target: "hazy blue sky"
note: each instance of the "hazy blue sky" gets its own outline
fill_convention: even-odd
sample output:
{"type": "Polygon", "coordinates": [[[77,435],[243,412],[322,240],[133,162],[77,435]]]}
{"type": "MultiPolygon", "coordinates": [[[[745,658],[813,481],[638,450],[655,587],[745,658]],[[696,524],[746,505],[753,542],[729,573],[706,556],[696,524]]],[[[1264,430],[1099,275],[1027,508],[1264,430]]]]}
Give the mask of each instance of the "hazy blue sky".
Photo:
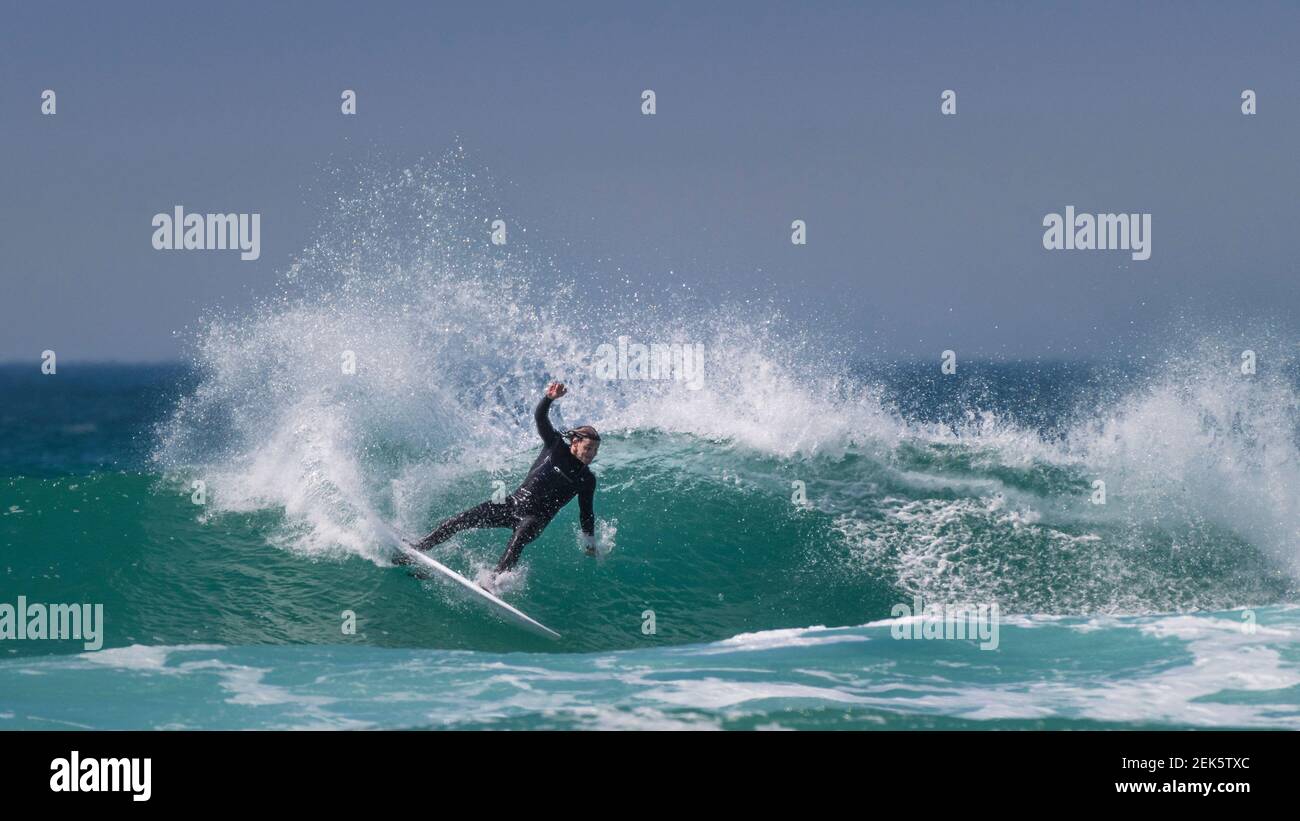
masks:
{"type": "Polygon", "coordinates": [[[207,308],[251,304],[308,241],[318,213],[306,194],[327,162],[381,152],[401,162],[446,150],[456,139],[492,173],[532,235],[557,243],[575,277],[618,279],[616,267],[648,281],[671,270],[714,300],[758,291],[802,302],[795,310],[874,354],[935,356],[943,347],[996,356],[1096,355],[1185,313],[1227,323],[1294,322],[1300,315],[1294,220],[1300,181],[1300,3],[696,3],[437,3],[3,4],[0,28],[0,360],[34,360],[48,347],[65,359],[171,359],[183,353],[183,330],[207,308]],[[192,209],[262,213],[262,259],[243,263],[236,254],[155,252],[150,219],[179,202],[192,209]],[[1153,214],[1153,258],[1137,263],[1121,252],[1046,252],[1041,220],[1067,206],[1153,214]],[[809,223],[808,246],[791,246],[789,224],[797,217],[809,223]],[[1246,87],[1259,93],[1259,115],[1241,116],[1239,96],[1246,87]],[[360,115],[341,116],[339,93],[357,89],[360,115]],[[940,92],[958,91],[958,116],[940,116],[940,92]],[[640,92],[657,91],[658,114],[640,115],[640,92]],[[58,114],[40,115],[40,92],[58,93],[58,114]]]}

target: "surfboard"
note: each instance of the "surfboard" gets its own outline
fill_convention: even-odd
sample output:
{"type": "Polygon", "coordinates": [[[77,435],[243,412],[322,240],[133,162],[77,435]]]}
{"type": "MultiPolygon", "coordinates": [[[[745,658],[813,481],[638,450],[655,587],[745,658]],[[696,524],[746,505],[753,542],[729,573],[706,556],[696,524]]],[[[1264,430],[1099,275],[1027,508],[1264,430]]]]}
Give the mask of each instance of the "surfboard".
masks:
{"type": "Polygon", "coordinates": [[[391,543],[415,565],[431,573],[431,577],[450,585],[459,592],[467,594],[468,598],[504,620],[535,634],[558,641],[562,636],[470,580],[427,555],[409,546],[394,529],[385,527],[391,543]]]}

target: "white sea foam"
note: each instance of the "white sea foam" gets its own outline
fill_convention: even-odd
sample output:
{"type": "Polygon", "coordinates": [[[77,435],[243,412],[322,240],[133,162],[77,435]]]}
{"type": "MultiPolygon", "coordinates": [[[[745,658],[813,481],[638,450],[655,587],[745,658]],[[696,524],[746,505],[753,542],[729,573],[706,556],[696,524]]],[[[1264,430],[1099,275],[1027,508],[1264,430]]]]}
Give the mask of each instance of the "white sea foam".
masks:
{"type": "MultiPolygon", "coordinates": [[[[1000,599],[1019,591],[1024,610],[1145,611],[1207,604],[1180,591],[1164,599],[1142,592],[1166,583],[1140,555],[1152,528],[1184,541],[1216,528],[1258,550],[1291,575],[1300,575],[1300,414],[1296,388],[1277,368],[1248,379],[1236,372],[1228,350],[1204,344],[1051,440],[982,411],[958,428],[908,422],[882,402],[878,388],[849,374],[843,355],[767,306],[673,304],[667,299],[580,292],[551,269],[547,256],[513,244],[508,254],[481,241],[482,195],[463,163],[451,161],[364,180],[323,222],[318,241],[285,273],[280,293],[249,317],[213,316],[195,342],[201,382],[161,430],[156,460],[173,475],[207,481],[211,512],[284,511],[276,544],[312,556],[362,556],[382,565],[389,558],[378,534],[386,521],[413,535],[431,526],[432,513],[463,504],[467,478],[482,485],[479,499],[494,492],[485,476],[511,483],[535,446],[530,407],[547,378],[565,379],[572,388],[555,413],[562,424],[592,423],[619,442],[648,430],[727,446],[820,477],[819,467],[862,456],[878,468],[876,475],[829,484],[815,506],[836,518],[840,540],[874,573],[887,573],[901,589],[935,598],[1000,599]],[[583,366],[597,343],[619,336],[702,345],[706,371],[700,390],[673,380],[599,380],[583,366]],[[945,448],[967,449],[967,473],[931,464],[909,464],[903,449],[938,454],[945,448]],[[1043,465],[1065,474],[1064,485],[1047,493],[1006,481],[1007,472],[1027,475],[1043,465]],[[1046,558],[1055,553],[1079,571],[1070,582],[1054,577],[1046,558]],[[1088,504],[1092,479],[1107,481],[1107,505],[1088,504]],[[1018,539],[1033,539],[1019,565],[1004,553],[1018,539]],[[871,494],[876,480],[890,482],[898,494],[871,494]],[[357,357],[354,375],[340,367],[344,351],[357,357]]],[[[1229,605],[1239,589],[1208,602],[1229,605]]]]}

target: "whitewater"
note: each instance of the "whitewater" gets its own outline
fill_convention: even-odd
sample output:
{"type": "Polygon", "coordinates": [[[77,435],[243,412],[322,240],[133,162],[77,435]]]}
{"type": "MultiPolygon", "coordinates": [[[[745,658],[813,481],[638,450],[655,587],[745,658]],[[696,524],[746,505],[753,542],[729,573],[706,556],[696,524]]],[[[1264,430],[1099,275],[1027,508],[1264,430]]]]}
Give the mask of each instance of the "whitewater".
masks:
{"type": "MultiPolygon", "coordinates": [[[[9,641],[0,646],[0,727],[205,728],[751,728],[1296,727],[1300,722],[1300,607],[1300,397],[1294,329],[1254,331],[1259,373],[1239,372],[1240,336],[1224,328],[1172,335],[1160,351],[1103,362],[962,363],[951,378],[935,362],[875,362],[767,300],[714,303],[675,283],[654,294],[575,281],[542,249],[488,243],[489,188],[460,156],[337,180],[341,192],[307,247],[255,311],[213,313],[193,337],[193,361],[174,368],[65,368],[76,411],[20,373],[0,370],[0,391],[53,421],[37,430],[10,416],[0,460],[0,535],[5,551],[4,598],[103,602],[106,650],[9,641]],[[565,635],[556,645],[521,632],[392,567],[384,527],[420,536],[446,516],[515,486],[539,447],[530,410],[548,379],[570,386],[553,413],[557,426],[595,425],[602,433],[595,506],[602,557],[584,556],[574,509],[561,512],[502,588],[507,600],[565,635]],[[1002,616],[996,651],[972,641],[897,641],[892,607],[919,598],[935,604],[996,604],[1002,616]],[[612,378],[593,362],[623,338],[702,351],[702,380],[612,378]]],[[[434,558],[473,578],[497,560],[507,532],[478,530],[435,548],[434,558]]]]}

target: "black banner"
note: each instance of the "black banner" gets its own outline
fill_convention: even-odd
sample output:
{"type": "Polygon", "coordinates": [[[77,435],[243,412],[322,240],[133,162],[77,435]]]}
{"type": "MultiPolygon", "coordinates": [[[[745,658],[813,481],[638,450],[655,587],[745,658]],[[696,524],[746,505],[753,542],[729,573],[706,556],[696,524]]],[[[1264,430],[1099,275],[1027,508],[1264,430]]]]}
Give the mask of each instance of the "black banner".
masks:
{"type": "Polygon", "coordinates": [[[1036,798],[1118,806],[1195,797],[1209,807],[1235,806],[1254,797],[1283,797],[1297,738],[1289,733],[1222,732],[858,733],[489,733],[394,732],[124,732],[35,732],[3,734],[2,757],[6,795],[53,808],[105,806],[132,810],[149,807],[234,808],[286,801],[303,808],[329,808],[411,790],[446,789],[461,799],[478,794],[497,811],[506,803],[555,794],[557,786],[595,793],[626,790],[649,802],[680,800],[683,790],[723,790],[751,800],[770,792],[795,794],[810,789],[868,789],[879,798],[961,802],[1036,798]]]}

